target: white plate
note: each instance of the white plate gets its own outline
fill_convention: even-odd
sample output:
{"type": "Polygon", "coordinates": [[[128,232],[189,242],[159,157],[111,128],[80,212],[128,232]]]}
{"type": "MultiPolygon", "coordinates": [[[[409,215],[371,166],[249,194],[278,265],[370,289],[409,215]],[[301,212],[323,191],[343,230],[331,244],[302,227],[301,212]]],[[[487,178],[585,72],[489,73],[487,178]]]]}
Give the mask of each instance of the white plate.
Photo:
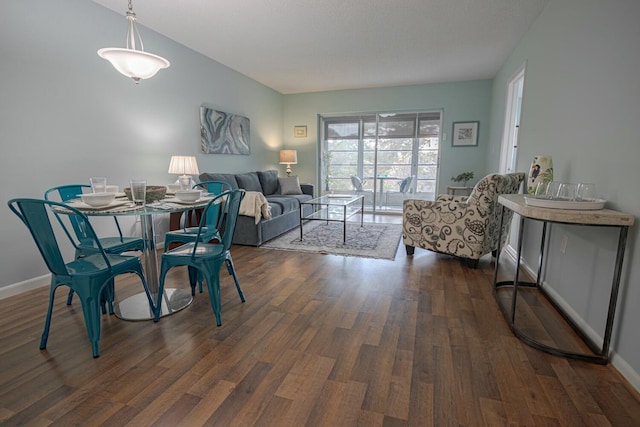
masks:
{"type": "Polygon", "coordinates": [[[607,200],[597,199],[593,201],[572,201],[552,199],[545,199],[525,196],[525,203],[530,206],[556,209],[577,210],[599,210],[604,208],[607,200]]]}
{"type": "Polygon", "coordinates": [[[115,200],[110,203],[106,205],[102,206],[92,206],[85,203],[81,201],[74,201],[67,203],[71,206],[77,209],[82,210],[88,211],[105,210],[124,205],[130,203],[129,201],[121,200],[115,200]]]}
{"type": "Polygon", "coordinates": [[[203,204],[211,200],[211,196],[207,198],[201,198],[197,200],[193,201],[184,201],[177,198],[167,198],[161,201],[164,202],[173,203],[186,205],[203,204]]]}

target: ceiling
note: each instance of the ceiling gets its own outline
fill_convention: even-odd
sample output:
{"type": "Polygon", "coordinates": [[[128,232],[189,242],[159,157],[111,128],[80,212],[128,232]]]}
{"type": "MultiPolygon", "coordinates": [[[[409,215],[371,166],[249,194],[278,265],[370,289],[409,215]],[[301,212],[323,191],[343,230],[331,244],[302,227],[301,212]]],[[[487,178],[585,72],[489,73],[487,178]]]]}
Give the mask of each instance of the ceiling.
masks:
{"type": "MultiPolygon", "coordinates": [[[[133,5],[139,25],[150,28],[283,94],[459,81],[493,78],[511,51],[550,0],[245,0],[134,0],[133,5]]],[[[127,9],[127,0],[92,0],[124,16],[127,9]]],[[[166,54],[146,43],[145,50],[161,55],[166,54]]],[[[123,40],[127,25],[122,19],[123,40]]],[[[140,28],[144,41],[146,29],[140,28]]]]}

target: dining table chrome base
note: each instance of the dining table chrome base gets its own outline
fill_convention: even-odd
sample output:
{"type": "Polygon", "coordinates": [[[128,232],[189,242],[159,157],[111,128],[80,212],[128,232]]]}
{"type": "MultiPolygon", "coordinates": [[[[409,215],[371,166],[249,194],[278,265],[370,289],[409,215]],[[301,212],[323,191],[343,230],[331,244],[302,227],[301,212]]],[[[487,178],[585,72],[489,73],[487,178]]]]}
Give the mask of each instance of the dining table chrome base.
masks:
{"type": "MultiPolygon", "coordinates": [[[[124,320],[135,321],[152,320],[154,316],[147,297],[145,293],[140,293],[125,299],[117,304],[115,308],[115,315],[124,320]]],[[[171,288],[164,290],[164,295],[161,308],[160,317],[171,315],[189,306],[193,300],[190,291],[179,289],[171,288]]],[[[152,295],[155,301],[158,295],[152,295]]]]}

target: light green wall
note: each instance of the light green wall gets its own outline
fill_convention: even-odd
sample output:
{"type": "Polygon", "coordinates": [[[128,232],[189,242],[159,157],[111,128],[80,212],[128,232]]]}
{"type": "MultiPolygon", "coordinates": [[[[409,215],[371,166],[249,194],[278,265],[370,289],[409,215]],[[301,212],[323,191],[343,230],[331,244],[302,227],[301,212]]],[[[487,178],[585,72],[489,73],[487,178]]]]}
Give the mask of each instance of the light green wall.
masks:
{"type": "MultiPolygon", "coordinates": [[[[168,57],[172,66],[138,85],[118,73],[111,65],[95,53],[100,47],[123,46],[126,30],[126,18],[90,1],[80,0],[21,0],[0,2],[0,147],[3,164],[0,170],[0,202],[0,233],[5,243],[0,248],[0,288],[45,274],[46,270],[25,228],[6,207],[5,202],[14,196],[41,197],[48,187],[66,183],[87,182],[90,176],[106,176],[109,182],[124,187],[133,176],[145,177],[150,184],[167,184],[177,178],[167,173],[171,154],[188,154],[196,156],[201,171],[237,172],[275,167],[285,171],[277,162],[277,154],[282,144],[282,95],[236,72],[144,27],[140,29],[147,50],[168,57]],[[207,103],[228,112],[241,114],[251,119],[251,156],[200,154],[199,105],[207,103]]],[[[167,223],[159,223],[160,232],[167,223]]]]}
{"type": "MultiPolygon", "coordinates": [[[[497,168],[508,80],[517,68],[526,61],[526,70],[518,162],[518,170],[527,171],[534,154],[548,154],[553,156],[555,179],[567,182],[593,182],[597,184],[600,196],[608,200],[607,206],[640,217],[640,169],[637,164],[640,157],[640,85],[638,81],[640,66],[640,24],[640,2],[633,0],[552,0],[510,56],[494,80],[490,145],[487,164],[489,168],[497,168]]],[[[618,234],[610,230],[558,226],[552,228],[546,277],[547,284],[556,291],[595,334],[603,335],[618,234]],[[560,240],[567,235],[568,245],[565,254],[560,251],[560,240]]],[[[640,320],[640,253],[637,249],[640,233],[637,225],[630,230],[612,346],[616,354],[613,364],[640,389],[640,343],[637,330],[640,320]]],[[[525,262],[536,269],[539,242],[533,234],[539,232],[539,225],[526,228],[531,237],[525,251],[525,262]]]]}
{"type": "Polygon", "coordinates": [[[477,179],[486,174],[485,159],[489,136],[489,124],[492,84],[492,80],[479,80],[462,82],[366,89],[348,90],[288,95],[284,96],[284,143],[287,148],[294,148],[298,150],[298,164],[294,171],[306,182],[316,182],[318,164],[317,155],[318,125],[318,115],[326,114],[389,111],[406,111],[443,110],[443,138],[441,156],[439,190],[443,192],[447,185],[451,184],[450,178],[464,171],[473,170],[477,179]],[[480,121],[478,147],[451,147],[451,128],[454,121],[480,121]],[[294,138],[293,129],[295,125],[306,125],[308,129],[308,138],[294,138]]]}

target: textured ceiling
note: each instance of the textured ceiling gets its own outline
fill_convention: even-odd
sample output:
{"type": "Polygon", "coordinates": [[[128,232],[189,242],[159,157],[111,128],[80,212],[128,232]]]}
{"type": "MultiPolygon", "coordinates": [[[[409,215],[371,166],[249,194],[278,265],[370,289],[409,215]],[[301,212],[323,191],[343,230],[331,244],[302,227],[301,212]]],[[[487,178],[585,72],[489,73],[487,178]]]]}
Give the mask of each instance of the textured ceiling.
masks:
{"type": "MultiPolygon", "coordinates": [[[[150,28],[198,52],[284,94],[358,88],[393,86],[492,78],[514,47],[543,9],[549,0],[247,0],[133,0],[133,7],[140,25],[150,28]]],[[[127,9],[126,0],[92,0],[123,15],[127,9]]],[[[146,44],[146,50],[160,55],[164,53],[146,44]]]]}

